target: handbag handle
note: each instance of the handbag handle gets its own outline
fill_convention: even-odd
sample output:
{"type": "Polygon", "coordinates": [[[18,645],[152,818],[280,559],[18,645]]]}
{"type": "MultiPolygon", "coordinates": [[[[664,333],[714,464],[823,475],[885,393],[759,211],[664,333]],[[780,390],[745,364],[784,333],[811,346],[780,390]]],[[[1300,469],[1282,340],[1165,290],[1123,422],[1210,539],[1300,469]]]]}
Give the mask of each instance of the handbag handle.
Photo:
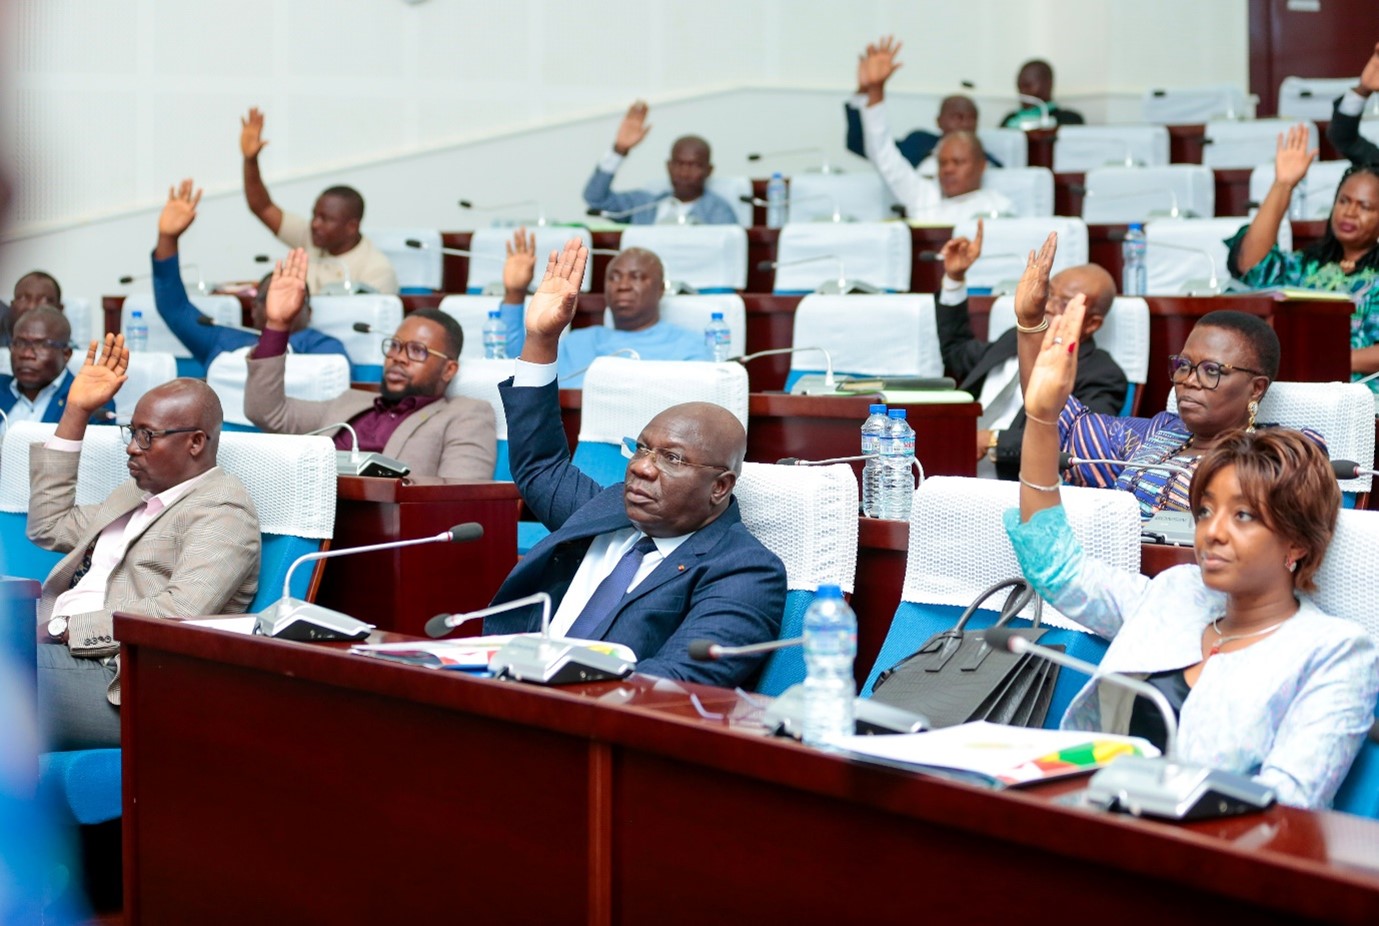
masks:
{"type": "Polygon", "coordinates": [[[997,583],[981,593],[963,613],[953,629],[960,632],[972,616],[988,598],[1005,589],[1010,589],[997,620],[993,626],[1004,626],[1029,604],[1032,597],[1036,603],[1035,612],[1031,626],[1038,629],[1042,612],[1042,598],[1038,597],[1034,588],[1024,577],[1014,577],[997,583]]]}

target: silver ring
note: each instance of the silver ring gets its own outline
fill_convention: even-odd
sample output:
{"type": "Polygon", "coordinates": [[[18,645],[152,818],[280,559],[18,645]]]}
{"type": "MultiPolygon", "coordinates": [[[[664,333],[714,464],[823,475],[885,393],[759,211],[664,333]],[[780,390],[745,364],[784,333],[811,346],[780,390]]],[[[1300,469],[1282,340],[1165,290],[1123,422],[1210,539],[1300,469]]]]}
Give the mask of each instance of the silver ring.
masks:
{"type": "Polygon", "coordinates": [[[1064,342],[1062,336],[1056,336],[1051,343],[1054,345],[1062,345],[1064,342]]]}

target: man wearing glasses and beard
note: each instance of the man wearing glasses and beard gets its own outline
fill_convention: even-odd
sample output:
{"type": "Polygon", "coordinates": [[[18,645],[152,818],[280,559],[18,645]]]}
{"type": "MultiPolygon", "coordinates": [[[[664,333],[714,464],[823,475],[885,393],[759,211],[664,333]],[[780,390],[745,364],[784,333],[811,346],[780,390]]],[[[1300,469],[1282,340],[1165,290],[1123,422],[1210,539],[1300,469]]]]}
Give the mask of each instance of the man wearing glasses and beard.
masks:
{"type": "MultiPolygon", "coordinates": [[[[244,406],[247,417],[266,432],[300,434],[348,421],[358,435],[360,451],[381,453],[408,464],[412,476],[437,476],[460,480],[492,479],[496,456],[496,430],[493,409],[484,401],[444,394],[457,371],[464,333],[456,320],[436,309],[421,309],[409,315],[390,338],[383,339],[384,370],[380,393],[352,389],[329,401],[309,401],[286,398],[284,391],[287,338],[305,302],[307,259],[304,249],[294,250],[278,265],[268,289],[264,332],[249,359],[244,406]]],[[[332,434],[338,450],[352,449],[351,433],[341,427],[332,434]]]]}

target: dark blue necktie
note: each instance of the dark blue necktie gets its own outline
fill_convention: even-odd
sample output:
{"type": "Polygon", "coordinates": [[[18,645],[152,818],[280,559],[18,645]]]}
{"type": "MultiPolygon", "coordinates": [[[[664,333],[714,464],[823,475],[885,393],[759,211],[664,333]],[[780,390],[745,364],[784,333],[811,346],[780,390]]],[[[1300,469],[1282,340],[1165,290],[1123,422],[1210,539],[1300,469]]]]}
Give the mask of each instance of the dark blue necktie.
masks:
{"type": "Polygon", "coordinates": [[[598,586],[565,635],[572,638],[586,639],[618,605],[624,597],[646,554],[656,549],[654,539],[645,535],[619,560],[612,571],[598,586]]]}

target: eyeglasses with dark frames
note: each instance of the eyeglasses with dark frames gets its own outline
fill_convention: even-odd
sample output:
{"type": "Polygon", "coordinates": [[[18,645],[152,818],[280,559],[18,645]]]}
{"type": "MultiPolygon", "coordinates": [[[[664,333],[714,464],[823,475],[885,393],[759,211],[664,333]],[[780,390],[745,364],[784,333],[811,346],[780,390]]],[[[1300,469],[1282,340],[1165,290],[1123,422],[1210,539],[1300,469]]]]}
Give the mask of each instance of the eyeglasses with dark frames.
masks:
{"type": "Polygon", "coordinates": [[[203,429],[192,427],[155,430],[147,428],[135,428],[129,425],[120,425],[120,430],[124,441],[127,445],[131,440],[136,441],[139,447],[144,450],[150,449],[155,439],[174,434],[197,432],[203,429]]]}
{"type": "Polygon", "coordinates": [[[1177,384],[1186,382],[1195,370],[1199,382],[1203,388],[1209,390],[1217,388],[1222,376],[1238,372],[1258,376],[1268,375],[1261,371],[1211,360],[1203,360],[1195,363],[1180,355],[1172,355],[1168,358],[1171,382],[1177,384]]]}
{"type": "Polygon", "coordinates": [[[388,358],[403,350],[409,360],[420,363],[426,361],[431,354],[448,361],[454,359],[443,353],[430,348],[418,341],[401,342],[395,338],[384,338],[381,344],[383,355],[388,358]]]}
{"type": "Polygon", "coordinates": [[[58,352],[69,348],[71,343],[56,339],[11,338],[10,348],[12,354],[30,351],[35,353],[58,352]]]}
{"type": "Polygon", "coordinates": [[[636,439],[626,436],[622,439],[624,455],[633,460],[650,458],[661,472],[672,474],[682,471],[685,466],[717,470],[721,472],[729,471],[729,467],[715,464],[698,463],[685,459],[679,452],[653,448],[641,443],[636,439]]]}

